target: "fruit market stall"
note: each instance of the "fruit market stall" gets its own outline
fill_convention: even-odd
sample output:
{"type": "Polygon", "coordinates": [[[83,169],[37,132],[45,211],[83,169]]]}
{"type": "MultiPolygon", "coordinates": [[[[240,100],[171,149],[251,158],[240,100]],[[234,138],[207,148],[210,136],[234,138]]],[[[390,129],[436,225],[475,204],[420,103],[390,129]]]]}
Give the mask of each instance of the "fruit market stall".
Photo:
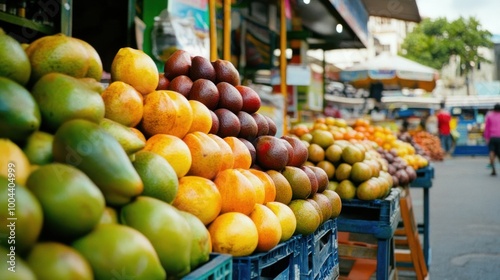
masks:
{"type": "MultiPolygon", "coordinates": [[[[278,136],[276,122],[261,111],[262,100],[258,91],[242,83],[241,74],[228,58],[228,29],[224,28],[224,59],[214,58],[214,47],[209,58],[178,49],[165,56],[162,68],[149,54],[131,47],[119,48],[109,66],[109,80],[101,84],[104,66],[98,53],[88,42],[61,34],[43,36],[24,47],[8,35],[0,33],[3,57],[11,57],[0,70],[0,131],[1,166],[0,191],[6,197],[14,197],[19,207],[12,207],[10,199],[1,202],[0,216],[6,221],[15,218],[17,228],[30,228],[27,232],[4,227],[0,229],[0,246],[23,279],[38,279],[50,272],[49,278],[73,279],[77,275],[89,279],[135,278],[140,279],[210,279],[214,276],[223,279],[335,279],[340,276],[339,235],[357,225],[346,225],[344,208],[384,205],[379,217],[390,219],[390,233],[398,212],[397,188],[414,180],[415,170],[429,163],[409,143],[399,140],[392,130],[357,119],[351,127],[343,118],[319,118],[310,126],[300,124],[278,136]]],[[[390,255],[389,234],[384,232],[380,245],[379,277],[386,275],[392,264],[386,258],[390,255]]],[[[286,43],[285,12],[281,9],[281,74],[286,71],[285,47],[286,43]]],[[[10,279],[10,268],[0,271],[0,279],[10,279]]],[[[279,87],[286,98],[286,79],[282,79],[279,87]]]]}
{"type": "MultiPolygon", "coordinates": [[[[322,167],[308,165],[308,146],[297,137],[288,136],[276,137],[275,121],[259,114],[260,98],[251,88],[241,85],[238,72],[228,61],[193,57],[179,49],[166,60],[164,73],[159,73],[153,60],[147,54],[132,48],[121,48],[111,64],[111,80],[108,86],[96,81],[103,71],[99,58],[86,42],[62,35],[43,37],[29,45],[25,53],[17,41],[9,41],[10,52],[19,56],[16,61],[23,60],[28,70],[19,76],[2,71],[0,101],[7,106],[1,112],[0,148],[2,155],[1,166],[10,166],[0,173],[2,193],[16,192],[16,202],[23,206],[14,213],[20,227],[31,227],[29,232],[17,232],[17,246],[6,247],[16,254],[15,262],[30,280],[46,272],[66,278],[73,273],[81,273],[88,278],[136,277],[140,279],[162,279],[221,273],[226,277],[273,272],[300,274],[309,279],[335,277],[338,267],[337,246],[337,218],[342,210],[338,193],[328,189],[328,173],[322,167]],[[46,66],[39,68],[33,63],[35,58],[46,66]],[[64,64],[67,68],[54,68],[63,61],[72,61],[64,64]],[[46,48],[55,44],[62,48],[46,48]],[[42,257],[45,266],[38,266],[42,257]],[[62,264],[66,269],[55,269],[62,264]],[[226,271],[230,261],[231,272],[226,271]],[[221,255],[231,255],[229,260],[221,255]]],[[[0,241],[3,247],[8,245],[9,228],[3,227],[0,241]]],[[[0,212],[2,217],[9,217],[7,203],[0,212]]],[[[8,279],[7,269],[0,273],[1,279],[8,279]]],[[[0,40],[11,40],[7,35],[1,34],[0,40]]]]}
{"type": "Polygon", "coordinates": [[[484,118],[487,112],[492,109],[493,105],[500,102],[500,98],[497,96],[471,96],[467,97],[459,96],[446,98],[446,106],[452,115],[455,133],[455,146],[453,151],[453,155],[458,156],[488,155],[488,149],[483,136],[484,122],[484,118]]]}

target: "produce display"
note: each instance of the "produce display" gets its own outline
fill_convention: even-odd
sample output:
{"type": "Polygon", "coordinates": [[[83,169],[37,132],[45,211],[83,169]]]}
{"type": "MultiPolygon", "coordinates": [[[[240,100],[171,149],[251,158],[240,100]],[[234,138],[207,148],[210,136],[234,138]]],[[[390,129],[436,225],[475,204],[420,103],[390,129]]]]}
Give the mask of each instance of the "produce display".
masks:
{"type": "Polygon", "coordinates": [[[369,140],[347,139],[335,139],[335,131],[352,130],[343,120],[328,117],[325,119],[317,119],[313,125],[309,129],[302,125],[296,127],[291,131],[308,145],[308,165],[310,165],[322,168],[327,173],[329,180],[328,189],[334,190],[343,199],[351,199],[356,198],[364,200],[372,200],[385,197],[390,191],[393,186],[392,176],[388,172],[387,162],[383,160],[381,156],[376,149],[376,143],[369,140]]]}
{"type": "Polygon", "coordinates": [[[441,143],[439,137],[430,133],[426,131],[410,131],[408,132],[402,133],[397,137],[401,140],[412,144],[416,149],[418,153],[428,158],[433,161],[443,161],[445,154],[445,152],[442,148],[441,143]]]}
{"type": "MultiPolygon", "coordinates": [[[[311,166],[309,145],[292,135],[276,137],[276,126],[272,119],[259,113],[260,97],[252,88],[240,84],[239,74],[230,62],[222,60],[212,61],[178,50],[166,61],[163,74],[158,71],[152,59],[141,51],[125,47],[118,51],[111,65],[111,83],[105,87],[98,81],[102,74],[102,64],[95,50],[86,42],[59,34],[42,37],[24,48],[3,32],[0,36],[0,56],[13,58],[0,64],[0,165],[0,194],[7,199],[0,200],[0,216],[6,222],[10,216],[17,218],[12,227],[3,226],[0,230],[0,242],[22,279],[50,278],[55,279],[109,279],[129,277],[136,279],[179,279],[207,261],[211,252],[231,254],[235,257],[268,251],[297,234],[312,234],[323,222],[340,215],[341,199],[338,193],[329,189],[331,174],[320,165],[311,166]]],[[[9,269],[2,269],[0,279],[10,279],[9,269]]],[[[353,167],[359,161],[345,158],[353,167]]]]}
{"type": "Polygon", "coordinates": [[[104,70],[96,50],[85,41],[59,34],[42,37],[24,46],[0,31],[0,56],[7,58],[0,63],[0,189],[0,217],[8,223],[0,228],[0,251],[10,258],[6,268],[0,271],[0,279],[11,279],[10,271],[15,270],[20,279],[180,279],[208,261],[211,253],[225,253],[237,258],[268,251],[298,235],[312,235],[322,224],[341,215],[342,200],[357,199],[368,201],[386,197],[393,187],[408,185],[416,176],[415,170],[427,166],[436,156],[425,136],[396,133],[385,127],[371,125],[368,120],[358,119],[351,125],[341,118],[318,118],[311,124],[296,124],[287,135],[276,136],[277,128],[273,120],[259,112],[261,102],[259,94],[252,88],[241,84],[240,75],[231,62],[219,59],[214,61],[178,49],[167,59],[162,73],[152,59],[142,51],[125,46],[117,52],[110,66],[111,82],[105,85],[99,82],[104,70]]]}
{"type": "Polygon", "coordinates": [[[391,187],[406,186],[416,178],[416,170],[425,167],[429,164],[429,160],[423,150],[414,142],[404,138],[398,139],[398,134],[385,127],[373,126],[366,119],[356,119],[350,127],[344,119],[329,117],[316,119],[311,125],[297,124],[290,131],[308,145],[308,163],[323,168],[329,175],[329,189],[335,190],[343,199],[349,199],[356,198],[364,200],[370,200],[386,196],[391,187]]]}

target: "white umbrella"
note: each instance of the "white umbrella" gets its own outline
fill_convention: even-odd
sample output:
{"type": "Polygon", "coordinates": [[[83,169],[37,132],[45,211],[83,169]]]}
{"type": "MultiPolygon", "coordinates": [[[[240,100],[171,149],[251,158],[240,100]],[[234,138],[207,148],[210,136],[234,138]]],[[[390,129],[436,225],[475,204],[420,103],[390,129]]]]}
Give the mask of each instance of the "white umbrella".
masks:
{"type": "Polygon", "coordinates": [[[431,92],[434,88],[437,77],[437,70],[418,63],[400,56],[394,55],[385,52],[377,56],[364,62],[360,63],[341,71],[340,76],[341,80],[349,82],[354,86],[360,88],[368,88],[370,84],[376,81],[382,82],[386,88],[421,88],[431,92]]]}

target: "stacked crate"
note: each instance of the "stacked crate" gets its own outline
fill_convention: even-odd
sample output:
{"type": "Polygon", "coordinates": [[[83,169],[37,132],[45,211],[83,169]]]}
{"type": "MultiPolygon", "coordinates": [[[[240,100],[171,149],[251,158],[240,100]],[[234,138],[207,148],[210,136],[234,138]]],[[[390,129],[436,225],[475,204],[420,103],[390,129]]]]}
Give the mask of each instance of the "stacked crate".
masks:
{"type": "Polygon", "coordinates": [[[300,279],[316,280],[331,279],[337,279],[339,272],[338,245],[337,238],[338,233],[337,228],[337,219],[330,219],[319,227],[313,234],[301,237],[298,250],[300,251],[299,259],[300,265],[300,279]]]}
{"type": "Polygon", "coordinates": [[[342,211],[340,215],[337,219],[339,235],[339,245],[338,250],[340,261],[340,279],[354,279],[352,275],[358,275],[358,280],[371,278],[371,274],[376,271],[376,276],[377,280],[382,280],[391,279],[396,276],[396,270],[394,256],[394,234],[400,219],[400,205],[399,205],[401,190],[398,188],[392,188],[391,192],[386,198],[367,201],[357,199],[347,200],[343,200],[342,211]],[[366,235],[367,240],[359,240],[353,237],[363,236],[366,235]],[[354,265],[347,267],[342,265],[350,261],[354,265]],[[355,271],[358,267],[367,271],[355,271]]]}
{"type": "Polygon", "coordinates": [[[211,254],[208,262],[202,265],[181,279],[186,280],[232,280],[232,256],[225,254],[211,254]]]}

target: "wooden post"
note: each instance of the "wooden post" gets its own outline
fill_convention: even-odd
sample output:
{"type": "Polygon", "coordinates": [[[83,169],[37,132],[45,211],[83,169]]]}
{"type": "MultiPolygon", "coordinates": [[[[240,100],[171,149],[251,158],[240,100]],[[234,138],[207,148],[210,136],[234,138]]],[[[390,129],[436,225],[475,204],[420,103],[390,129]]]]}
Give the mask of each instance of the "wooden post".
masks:
{"type": "Polygon", "coordinates": [[[209,0],[208,4],[209,6],[209,22],[210,54],[210,61],[213,61],[217,59],[217,36],[216,17],[215,0],[209,0]]]}
{"type": "Polygon", "coordinates": [[[230,50],[231,42],[231,0],[223,0],[223,59],[226,60],[230,61],[231,57],[231,48],[230,50]]]}
{"type": "Polygon", "coordinates": [[[286,74],[287,63],[286,52],[287,46],[286,25],[285,4],[285,0],[281,0],[280,3],[280,64],[280,89],[283,96],[284,101],[283,120],[283,135],[286,135],[288,132],[288,113],[287,115],[288,107],[287,87],[286,74]]]}

